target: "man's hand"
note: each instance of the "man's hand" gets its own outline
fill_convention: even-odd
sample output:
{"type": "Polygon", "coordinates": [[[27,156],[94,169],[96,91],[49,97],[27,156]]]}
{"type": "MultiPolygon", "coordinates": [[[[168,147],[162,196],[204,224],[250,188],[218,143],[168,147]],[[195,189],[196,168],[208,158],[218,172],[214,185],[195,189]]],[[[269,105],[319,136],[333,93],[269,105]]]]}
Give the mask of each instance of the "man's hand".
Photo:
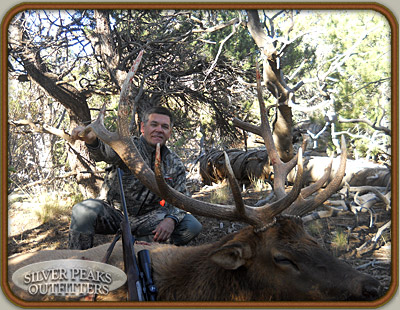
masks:
{"type": "Polygon", "coordinates": [[[81,140],[88,144],[94,144],[97,138],[96,134],[91,130],[82,137],[79,136],[79,134],[85,130],[85,127],[81,126],[77,126],[77,127],[73,129],[71,133],[71,137],[74,141],[77,140],[81,140]]]}
{"type": "Polygon", "coordinates": [[[153,239],[156,242],[162,242],[167,240],[171,235],[175,227],[175,221],[171,218],[166,218],[158,224],[156,228],[153,232],[155,235],[153,239]]]}

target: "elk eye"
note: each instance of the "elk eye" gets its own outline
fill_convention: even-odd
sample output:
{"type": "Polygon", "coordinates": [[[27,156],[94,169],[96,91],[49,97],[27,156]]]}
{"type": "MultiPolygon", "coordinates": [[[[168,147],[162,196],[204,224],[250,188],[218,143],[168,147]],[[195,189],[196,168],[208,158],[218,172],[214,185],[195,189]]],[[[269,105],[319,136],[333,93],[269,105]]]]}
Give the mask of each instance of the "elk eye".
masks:
{"type": "Polygon", "coordinates": [[[291,267],[295,269],[297,271],[299,271],[299,269],[298,267],[292,260],[285,256],[281,254],[278,254],[274,256],[274,262],[278,265],[282,266],[283,267],[291,267]]]}

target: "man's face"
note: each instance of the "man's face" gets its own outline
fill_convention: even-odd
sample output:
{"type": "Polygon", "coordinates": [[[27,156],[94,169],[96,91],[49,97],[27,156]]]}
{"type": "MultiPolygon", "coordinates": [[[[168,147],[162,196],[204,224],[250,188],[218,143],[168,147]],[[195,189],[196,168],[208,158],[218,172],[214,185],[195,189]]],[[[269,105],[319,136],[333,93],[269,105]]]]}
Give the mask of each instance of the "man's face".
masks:
{"type": "Polygon", "coordinates": [[[157,143],[164,145],[171,135],[172,129],[170,125],[170,118],[166,115],[153,113],[149,115],[149,120],[145,123],[141,122],[141,132],[147,142],[148,143],[153,146],[156,146],[157,143]]]}

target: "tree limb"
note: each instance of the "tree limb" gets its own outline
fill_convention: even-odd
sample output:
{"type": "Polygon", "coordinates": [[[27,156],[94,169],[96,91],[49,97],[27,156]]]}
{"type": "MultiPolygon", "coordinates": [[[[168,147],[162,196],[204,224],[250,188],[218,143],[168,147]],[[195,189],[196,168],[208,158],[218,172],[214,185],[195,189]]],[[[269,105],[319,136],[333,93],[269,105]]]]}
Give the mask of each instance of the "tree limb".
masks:
{"type": "Polygon", "coordinates": [[[45,133],[52,134],[65,140],[71,143],[73,142],[71,139],[70,135],[63,130],[42,123],[40,122],[26,119],[24,120],[9,120],[8,123],[16,127],[27,126],[31,128],[32,132],[39,133],[45,133]]]}
{"type": "Polygon", "coordinates": [[[391,136],[391,129],[382,126],[376,125],[376,123],[371,121],[367,119],[349,119],[339,118],[339,122],[342,123],[364,123],[376,130],[381,131],[385,134],[389,136],[391,136]]]}
{"type": "Polygon", "coordinates": [[[50,70],[40,56],[40,49],[35,48],[31,45],[33,38],[30,39],[25,26],[25,15],[22,13],[20,20],[16,23],[10,25],[10,31],[16,35],[15,45],[10,43],[10,50],[20,50],[19,58],[29,76],[43,88],[47,93],[65,106],[65,107],[73,112],[70,117],[76,115],[78,119],[82,122],[90,121],[90,112],[86,102],[87,99],[85,95],[80,92],[70,84],[59,85],[58,82],[60,82],[59,77],[50,70]]]}
{"type": "MultiPolygon", "coordinates": [[[[234,18],[227,22],[216,25],[216,26],[203,29],[195,29],[191,32],[196,33],[202,33],[204,32],[209,33],[223,29],[232,25],[234,25],[238,23],[239,22],[239,18],[234,18]]],[[[202,27],[204,27],[201,21],[193,16],[191,16],[191,19],[201,23],[202,27]]]]}

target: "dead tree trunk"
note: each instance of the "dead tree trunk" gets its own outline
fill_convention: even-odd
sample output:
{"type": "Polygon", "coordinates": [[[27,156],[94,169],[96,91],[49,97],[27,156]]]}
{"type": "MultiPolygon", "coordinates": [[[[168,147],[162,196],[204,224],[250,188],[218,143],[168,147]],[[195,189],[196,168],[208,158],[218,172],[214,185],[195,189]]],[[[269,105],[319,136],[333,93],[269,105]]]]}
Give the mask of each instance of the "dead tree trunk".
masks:
{"type": "Polygon", "coordinates": [[[263,80],[262,82],[276,99],[277,107],[274,121],[272,126],[273,132],[273,138],[280,158],[285,162],[289,161],[293,156],[293,146],[292,142],[293,138],[292,129],[293,131],[292,113],[290,103],[294,102],[294,89],[289,88],[284,79],[280,64],[280,57],[276,49],[272,38],[266,34],[262,25],[260,22],[257,10],[247,10],[248,20],[247,27],[255,42],[261,51],[263,60],[263,80]]]}

